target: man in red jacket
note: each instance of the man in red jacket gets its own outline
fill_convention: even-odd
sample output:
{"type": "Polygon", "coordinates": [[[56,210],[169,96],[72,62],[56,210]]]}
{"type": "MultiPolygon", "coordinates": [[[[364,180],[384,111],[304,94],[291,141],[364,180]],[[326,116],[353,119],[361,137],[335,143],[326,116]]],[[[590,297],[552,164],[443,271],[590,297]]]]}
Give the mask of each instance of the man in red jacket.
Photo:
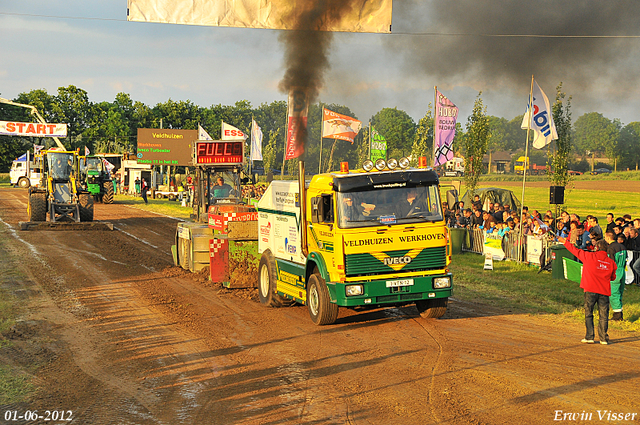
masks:
{"type": "Polygon", "coordinates": [[[594,343],[594,331],[593,310],[596,303],[598,304],[599,314],[599,322],[598,331],[600,343],[605,345],[609,343],[608,333],[609,297],[611,294],[611,287],[610,282],[616,278],[616,262],[607,256],[607,243],[603,240],[598,240],[595,244],[595,251],[591,252],[581,250],[572,245],[569,241],[564,238],[559,238],[559,241],[564,243],[564,246],[583,263],[583,267],[580,287],[584,289],[585,306],[585,317],[586,335],[582,342],[585,343],[594,343]]]}

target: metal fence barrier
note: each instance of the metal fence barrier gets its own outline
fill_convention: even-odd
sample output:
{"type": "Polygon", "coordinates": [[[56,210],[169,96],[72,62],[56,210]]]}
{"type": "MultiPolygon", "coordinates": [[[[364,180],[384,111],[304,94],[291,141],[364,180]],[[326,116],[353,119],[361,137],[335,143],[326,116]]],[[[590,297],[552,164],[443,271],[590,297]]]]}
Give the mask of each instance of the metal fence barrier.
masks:
{"type": "MultiPolygon", "coordinates": [[[[549,247],[554,244],[553,238],[548,235],[519,237],[514,231],[505,235],[502,240],[502,248],[506,259],[519,262],[536,264],[542,266],[546,265],[549,261],[551,256],[549,247]],[[529,248],[532,248],[533,252],[530,252],[529,248]]],[[[485,232],[481,229],[468,229],[466,238],[462,248],[463,251],[483,254],[484,250],[485,232]]]]}

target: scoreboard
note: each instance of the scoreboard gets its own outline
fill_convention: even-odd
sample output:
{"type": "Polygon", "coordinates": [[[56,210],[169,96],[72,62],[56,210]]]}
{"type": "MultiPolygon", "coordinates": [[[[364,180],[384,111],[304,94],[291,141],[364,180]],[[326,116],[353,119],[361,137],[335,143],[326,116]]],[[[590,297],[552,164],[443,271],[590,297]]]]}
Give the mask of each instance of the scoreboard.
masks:
{"type": "Polygon", "coordinates": [[[214,165],[242,165],[244,156],[244,141],[197,141],[195,147],[195,164],[198,165],[210,164],[214,165]]]}

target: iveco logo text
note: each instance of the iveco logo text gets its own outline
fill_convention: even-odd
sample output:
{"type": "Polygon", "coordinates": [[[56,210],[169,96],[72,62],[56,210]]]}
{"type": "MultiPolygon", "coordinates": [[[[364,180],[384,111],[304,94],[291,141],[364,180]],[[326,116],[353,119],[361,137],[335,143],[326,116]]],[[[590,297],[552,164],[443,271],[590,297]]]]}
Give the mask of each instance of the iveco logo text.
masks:
{"type": "Polygon", "coordinates": [[[412,260],[412,258],[408,256],[405,256],[401,257],[390,257],[384,258],[383,263],[386,265],[405,264],[409,264],[412,260]]]}

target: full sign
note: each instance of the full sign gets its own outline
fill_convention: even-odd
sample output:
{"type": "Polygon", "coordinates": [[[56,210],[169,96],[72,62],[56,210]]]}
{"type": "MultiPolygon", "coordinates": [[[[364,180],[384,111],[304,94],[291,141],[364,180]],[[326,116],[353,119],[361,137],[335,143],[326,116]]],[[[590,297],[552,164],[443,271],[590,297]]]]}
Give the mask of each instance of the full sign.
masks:
{"type": "Polygon", "coordinates": [[[8,121],[0,121],[0,135],[22,136],[43,137],[67,137],[67,124],[31,123],[8,121]]]}
{"type": "Polygon", "coordinates": [[[196,158],[195,163],[198,164],[235,165],[240,165],[243,163],[244,153],[244,141],[198,141],[196,144],[196,151],[195,149],[196,158]]]}

